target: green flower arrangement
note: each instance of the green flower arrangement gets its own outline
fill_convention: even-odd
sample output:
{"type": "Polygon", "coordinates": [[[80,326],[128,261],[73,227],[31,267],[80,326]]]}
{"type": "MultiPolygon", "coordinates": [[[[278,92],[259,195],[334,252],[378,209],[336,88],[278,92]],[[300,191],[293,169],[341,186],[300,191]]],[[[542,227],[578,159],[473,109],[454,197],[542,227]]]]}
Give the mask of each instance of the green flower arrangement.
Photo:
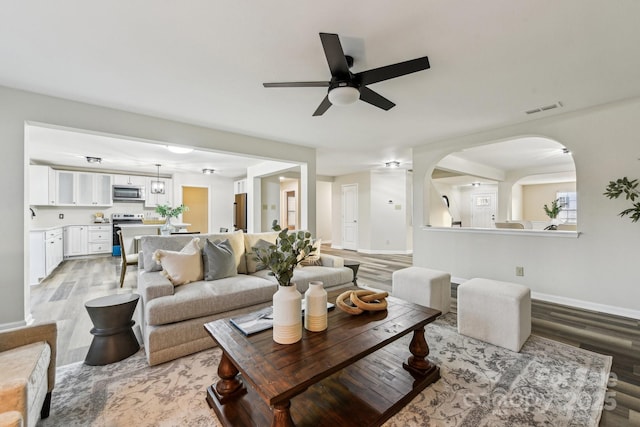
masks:
{"type": "Polygon", "coordinates": [[[188,211],[190,209],[183,204],[174,208],[170,207],[167,203],[167,205],[160,205],[156,206],[155,211],[159,214],[164,218],[168,218],[177,217],[184,212],[188,211]]]}
{"type": "Polygon", "coordinates": [[[630,180],[626,177],[617,179],[616,181],[610,181],[603,196],[604,195],[611,199],[616,199],[623,194],[625,195],[625,199],[635,203],[632,204],[633,207],[624,210],[618,214],[622,217],[629,215],[633,223],[636,222],[640,219],[640,202],[635,202],[636,198],[640,198],[640,193],[637,189],[638,183],[637,179],[630,180]]]}
{"type": "Polygon", "coordinates": [[[272,229],[279,232],[275,245],[271,245],[265,248],[254,247],[255,259],[270,270],[277,280],[280,286],[292,286],[291,280],[296,266],[310,255],[315,248],[311,241],[311,233],[304,231],[289,233],[288,229],[281,229],[277,220],[273,220],[272,229]]]}
{"type": "Polygon", "coordinates": [[[562,209],[562,207],[560,204],[560,199],[556,199],[551,203],[551,207],[550,209],[546,203],[543,207],[543,208],[547,216],[551,219],[556,219],[562,209]]]}

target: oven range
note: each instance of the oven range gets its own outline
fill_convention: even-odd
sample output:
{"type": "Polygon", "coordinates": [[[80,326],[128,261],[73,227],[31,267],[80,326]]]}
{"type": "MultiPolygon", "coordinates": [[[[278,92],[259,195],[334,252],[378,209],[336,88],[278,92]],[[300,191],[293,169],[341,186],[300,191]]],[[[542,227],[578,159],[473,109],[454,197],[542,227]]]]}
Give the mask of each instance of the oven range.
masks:
{"type": "Polygon", "coordinates": [[[112,235],[113,243],[112,256],[121,256],[121,249],[118,236],[116,232],[122,229],[118,225],[125,224],[143,224],[144,214],[116,213],[111,215],[112,229],[112,235]]]}

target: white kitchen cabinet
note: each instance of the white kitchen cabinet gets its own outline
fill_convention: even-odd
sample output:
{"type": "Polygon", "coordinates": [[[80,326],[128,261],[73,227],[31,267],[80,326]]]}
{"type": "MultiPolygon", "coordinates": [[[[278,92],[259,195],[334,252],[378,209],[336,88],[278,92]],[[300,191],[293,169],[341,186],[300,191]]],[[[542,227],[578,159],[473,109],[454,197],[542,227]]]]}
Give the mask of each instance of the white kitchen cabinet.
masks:
{"type": "Polygon", "coordinates": [[[113,244],[112,241],[112,231],[111,226],[105,225],[90,225],[88,228],[88,254],[94,254],[111,253],[113,244]]]}
{"type": "Polygon", "coordinates": [[[234,194],[239,194],[246,193],[246,187],[247,189],[246,182],[246,178],[242,180],[234,181],[234,194]]]}
{"type": "Polygon", "coordinates": [[[129,185],[142,186],[146,185],[147,177],[143,176],[132,175],[128,175],[116,174],[114,177],[114,185],[129,185]]]}
{"type": "Polygon", "coordinates": [[[158,177],[147,177],[145,184],[145,207],[156,207],[157,205],[161,205],[172,204],[173,183],[172,179],[168,178],[160,178],[159,181],[164,183],[165,190],[163,194],[156,194],[151,192],[151,185],[152,181],[158,181],[158,177]]]}
{"type": "Polygon", "coordinates": [[[64,229],[64,257],[87,255],[88,251],[88,226],[66,226],[64,229]]]}
{"type": "Polygon", "coordinates": [[[65,206],[112,206],[112,175],[86,172],[81,172],[58,170],[56,172],[56,205],[65,206]]]}
{"type": "Polygon", "coordinates": [[[29,205],[36,206],[55,205],[55,171],[48,166],[40,165],[29,165],[29,205]]]}
{"type": "Polygon", "coordinates": [[[63,228],[56,228],[44,231],[30,231],[30,272],[29,283],[33,285],[38,284],[40,280],[46,278],[63,260],[63,228]]]}

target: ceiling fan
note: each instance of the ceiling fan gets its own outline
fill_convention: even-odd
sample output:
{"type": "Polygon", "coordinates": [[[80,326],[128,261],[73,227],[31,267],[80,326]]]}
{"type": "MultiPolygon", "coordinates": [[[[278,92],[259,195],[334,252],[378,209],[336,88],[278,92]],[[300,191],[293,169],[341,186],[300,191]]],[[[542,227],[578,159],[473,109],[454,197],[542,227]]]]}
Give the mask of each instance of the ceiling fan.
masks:
{"type": "Polygon", "coordinates": [[[428,57],[423,57],[361,72],[354,74],[349,71],[354,62],[352,57],[344,54],[338,35],[329,33],[319,33],[332,77],[330,81],[263,83],[264,88],[283,87],[328,87],[328,93],[312,116],[319,116],[325,113],[331,105],[345,105],[353,103],[359,99],[384,110],[388,110],[395,106],[394,103],[367,87],[368,85],[430,68],[428,57]]]}

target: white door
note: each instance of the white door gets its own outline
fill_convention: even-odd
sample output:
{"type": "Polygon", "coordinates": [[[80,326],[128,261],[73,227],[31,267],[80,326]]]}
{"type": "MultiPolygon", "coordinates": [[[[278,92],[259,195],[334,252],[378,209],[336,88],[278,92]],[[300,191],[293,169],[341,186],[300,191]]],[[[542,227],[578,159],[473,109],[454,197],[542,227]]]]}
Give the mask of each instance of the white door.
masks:
{"type": "Polygon", "coordinates": [[[342,248],[348,250],[357,250],[358,226],[358,184],[342,185],[342,217],[343,221],[342,226],[342,248]]]}
{"type": "Polygon", "coordinates": [[[493,228],[495,223],[496,203],[496,193],[485,193],[481,194],[476,194],[472,195],[471,218],[471,226],[481,228],[493,228]]]}

